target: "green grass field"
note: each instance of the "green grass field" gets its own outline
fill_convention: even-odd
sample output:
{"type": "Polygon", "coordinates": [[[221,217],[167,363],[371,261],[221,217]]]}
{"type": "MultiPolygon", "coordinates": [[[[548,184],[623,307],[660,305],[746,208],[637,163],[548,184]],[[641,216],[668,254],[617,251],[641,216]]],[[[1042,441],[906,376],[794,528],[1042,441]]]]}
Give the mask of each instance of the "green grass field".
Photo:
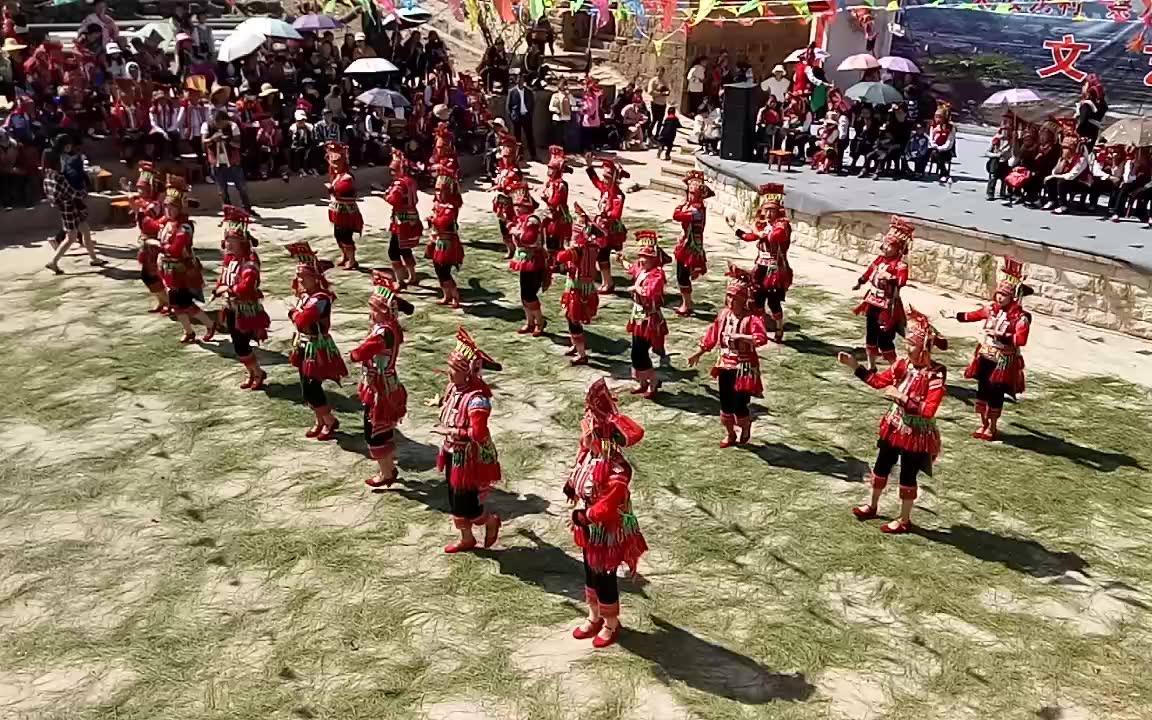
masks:
{"type": "MultiPolygon", "coordinates": [[[[111,276],[28,277],[5,282],[0,323],[0,385],[7,389],[0,440],[0,717],[150,720],[464,718],[586,719],[745,718],[1140,718],[1152,716],[1152,673],[1147,672],[1152,573],[1148,473],[1152,465],[1152,399],[1148,390],[1105,377],[1063,381],[1033,370],[1022,402],[1006,408],[1002,443],[971,440],[973,385],[961,373],[973,346],[961,338],[947,354],[950,394],[939,415],[945,450],[922,490],[915,535],[887,537],[848,512],[862,498],[884,400],[835,364],[835,352],[856,345],[862,328],[848,300],[808,287],[789,295],[787,345],[764,350],[765,386],[750,447],[719,450],[718,399],[706,370],[684,369],[706,320],[670,318],[673,367],[663,371],[664,390],[654,403],[622,395],[623,407],[647,427],[645,441],[633,450],[635,507],[652,550],[625,589],[621,647],[599,653],[566,635],[582,613],[582,569],[565,526],[562,487],[588,382],[605,373],[627,387],[626,300],[610,299],[590,331],[591,367],[569,369],[557,287],[545,296],[550,338],[520,337],[516,276],[506,271],[494,226],[465,226],[464,314],[440,309],[427,279],[407,328],[399,369],[412,399],[397,451],[404,482],[388,493],[371,494],[354,381],[330,390],[344,429],[338,443],[321,444],[302,438],[312,416],[300,401],[281,310],[262,360],[272,375],[265,394],[237,390],[242,374],[227,342],[181,349],[175,324],[143,314],[149,300],[126,263],[111,276]],[[488,376],[495,389],[493,425],[506,479],[490,500],[506,519],[502,543],[492,550],[449,558],[440,550],[453,535],[435,459],[434,411],[420,402],[441,390],[441,368],[459,322],[506,368],[488,376]]],[[[367,329],[368,276],[335,272],[337,342],[346,353],[367,329]]],[[[292,264],[263,247],[268,302],[287,296],[292,264]]],[[[703,316],[715,311],[724,288],[717,267],[697,292],[703,316]]],[[[365,248],[362,262],[386,264],[382,250],[365,248]]],[[[894,487],[880,508],[888,515],[897,509],[894,487]]]]}

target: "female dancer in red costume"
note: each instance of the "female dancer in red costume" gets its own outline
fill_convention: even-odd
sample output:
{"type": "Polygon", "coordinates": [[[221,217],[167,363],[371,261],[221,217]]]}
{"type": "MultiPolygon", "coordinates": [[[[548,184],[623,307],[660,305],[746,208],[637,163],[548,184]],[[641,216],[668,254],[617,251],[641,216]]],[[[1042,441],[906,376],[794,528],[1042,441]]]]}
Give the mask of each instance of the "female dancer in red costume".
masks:
{"type": "Polygon", "coordinates": [[[598,268],[599,240],[603,235],[577,202],[575,208],[577,221],[570,245],[558,253],[556,262],[567,270],[567,279],[561,301],[565,311],[572,346],[566,354],[572,356],[571,365],[586,365],[588,361],[586,342],[583,327],[595,318],[600,304],[596,286],[596,279],[598,268]]]}
{"type": "MultiPolygon", "coordinates": [[[[754,306],[756,313],[764,315],[766,307],[771,323],[765,323],[766,329],[774,329],[773,342],[782,343],[784,333],[783,304],[793,280],[793,273],[787,257],[790,246],[791,226],[783,207],[784,189],[783,184],[763,184],[759,189],[762,203],[758,209],[753,231],[735,230],[736,236],[744,242],[756,242],[757,248],[754,276],[755,283],[754,306]]],[[[728,223],[734,227],[734,220],[728,223]]]]}
{"type": "Polygon", "coordinates": [[[573,510],[569,522],[575,544],[582,549],[586,583],[585,596],[589,611],[588,618],[571,633],[578,640],[592,638],[594,648],[604,648],[616,642],[621,629],[617,570],[622,564],[635,574],[639,559],[648,548],[632,509],[630,491],[633,469],[621,450],[636,444],[643,438],[644,428],[620,412],[604,380],[600,378],[589,387],[586,397],[578,454],[564,486],[564,493],[571,504],[580,506],[573,510]]]}
{"type": "Polygon", "coordinates": [[[626,329],[632,337],[631,356],[633,375],[639,385],[630,392],[652,399],[660,386],[649,352],[653,349],[662,359],[665,355],[665,339],[669,330],[662,312],[666,279],[663,268],[671,259],[659,246],[657,232],[649,230],[640,230],[635,233],[635,238],[640,245],[637,263],[628,263],[621,254],[617,256],[621,264],[634,281],[631,289],[633,308],[626,329]]]}
{"type": "Polygon", "coordinates": [[[136,194],[133,199],[132,208],[133,215],[140,233],[137,259],[140,266],[140,279],[156,300],[156,305],[148,312],[153,313],[166,313],[168,309],[167,304],[167,295],[163,281],[160,275],[159,262],[160,250],[158,242],[147,242],[155,239],[155,235],[150,235],[148,231],[159,231],[158,221],[164,216],[164,206],[159,197],[164,188],[154,170],[152,162],[140,161],[137,165],[139,173],[136,184],[136,194]]]}
{"type": "Polygon", "coordinates": [[[545,242],[550,268],[555,266],[557,254],[568,246],[573,230],[572,217],[568,207],[569,187],[564,175],[572,171],[566,161],[563,147],[554,145],[549,148],[550,156],[547,168],[548,178],[543,190],[544,202],[550,213],[545,226],[545,242]]]}
{"type": "Polygon", "coordinates": [[[886,362],[890,364],[896,361],[895,337],[905,324],[904,307],[899,292],[908,282],[908,266],[905,260],[914,232],[914,226],[902,217],[892,216],[889,229],[883,241],[881,255],[877,257],[859,278],[853,289],[857,290],[867,282],[869,286],[863,300],[854,312],[866,316],[866,349],[868,366],[873,371],[876,367],[876,357],[882,354],[886,362]]]}
{"type": "Polygon", "coordinates": [[[706,200],[715,194],[705,183],[705,176],[701,171],[693,170],[685,174],[686,198],[673,212],[673,220],[682,224],[682,233],[673,253],[676,263],[676,275],[678,287],[682,298],[681,304],[675,311],[677,315],[686,316],[693,314],[692,282],[706,272],[707,264],[704,242],[704,231],[707,217],[706,200]]]}
{"type": "Polygon", "coordinates": [[[762,397],[763,389],[757,348],[767,343],[767,336],[762,317],[753,311],[751,306],[754,281],[753,275],[730,264],[725,308],[721,310],[700,341],[698,351],[688,358],[689,367],[695,367],[704,353],[720,348],[719,356],[711,371],[712,376],[718,379],[721,409],[720,420],[726,434],[720,445],[721,449],[749,441],[751,425],[750,403],[751,397],[762,397]],[[738,426],[740,430],[738,439],[735,431],[738,426]]]}
{"type": "Polygon", "coordinates": [[[841,352],[838,356],[839,362],[853,370],[857,378],[877,389],[883,389],[892,406],[879,422],[878,451],[871,478],[871,496],[867,503],[853,508],[853,512],[861,521],[877,517],[879,501],[894,466],[900,464],[899,478],[901,506],[899,517],[879,528],[885,533],[905,533],[911,529],[911,512],[918,493],[917,475],[921,472],[931,476],[932,466],[942,447],[935,417],[946,392],[946,367],[931,358],[933,348],[947,349],[947,341],[942,338],[924,315],[910,308],[908,314],[909,323],[905,337],[906,358],[897,359],[889,368],[881,372],[861,366],[852,354],[841,352]]]}
{"type": "Polygon", "coordinates": [[[541,336],[547,323],[542,311],[539,296],[540,291],[547,288],[549,277],[548,259],[544,246],[544,221],[534,212],[537,207],[527,185],[523,182],[510,186],[517,219],[510,232],[516,251],[509,263],[509,269],[519,274],[520,295],[527,322],[517,332],[521,334],[530,334],[535,337],[541,336]]]}
{"type": "Polygon", "coordinates": [[[600,166],[605,172],[602,180],[597,173],[592,156],[588,155],[586,172],[593,185],[600,193],[597,211],[596,221],[605,237],[598,260],[602,278],[602,284],[598,291],[602,294],[610,294],[614,292],[614,280],[611,273],[610,253],[622,251],[627,235],[627,231],[622,219],[624,203],[624,194],[619,184],[620,180],[630,176],[614,159],[600,159],[600,166]]]}
{"type": "Polygon", "coordinates": [[[204,282],[201,264],[195,254],[193,241],[194,225],[187,215],[187,182],[182,178],[169,175],[164,204],[164,216],[156,220],[146,219],[141,229],[146,235],[157,238],[161,259],[160,274],[168,294],[168,305],[170,312],[176,315],[184,329],[184,334],[180,341],[185,345],[196,341],[195,333],[191,320],[196,317],[208,328],[203,338],[206,342],[212,339],[216,329],[215,324],[199,306],[196,301],[203,302],[203,292],[204,282]]]}
{"type": "Polygon", "coordinates": [[[392,268],[397,278],[401,278],[399,284],[400,289],[416,282],[415,268],[416,262],[413,249],[419,245],[423,229],[417,206],[417,181],[409,174],[407,159],[399,152],[393,152],[391,167],[393,180],[385,195],[385,199],[392,207],[388,253],[392,268]]]}
{"type": "Polygon", "coordinates": [[[358,202],[355,178],[350,172],[347,145],[336,142],[329,142],[326,146],[326,150],[329,167],[329,182],[326,186],[329,192],[329,220],[333,226],[333,235],[341,252],[342,257],[339,266],[349,270],[357,269],[355,236],[363,232],[363,220],[358,202]]]}
{"type": "Polygon", "coordinates": [[[454,524],[462,537],[443,549],[450,554],[473,549],[478,545],[472,527],[485,527],[484,547],[490,547],[497,541],[501,522],[500,516],[485,509],[485,500],[490,487],[500,481],[501,471],[497,451],[488,426],[491,410],[492,391],[480,375],[483,369],[500,370],[501,366],[479,348],[463,328],[459,328],[456,337],[457,342],[448,359],[448,383],[441,397],[437,399],[440,409],[439,423],[434,432],[443,435],[444,439],[437,459],[437,468],[444,473],[448,490],[449,508],[454,524]]]}
{"type": "Polygon", "coordinates": [[[297,296],[296,306],[289,311],[289,317],[296,329],[289,358],[291,364],[298,369],[304,399],[314,411],[315,423],[304,435],[309,438],[331,440],[340,424],[331,411],[323,385],[324,380],[339,381],[348,374],[346,365],[330,333],[331,313],[335,295],[330,289],[324,273],[333,264],[318,259],[306,241],[292,244],[287,247],[289,253],[298,263],[293,289],[297,296]]]}
{"type": "Polygon", "coordinates": [[[364,409],[364,435],[370,458],[378,463],[378,473],[364,482],[371,488],[389,487],[398,478],[394,463],[395,442],[394,437],[395,427],[403,420],[407,411],[407,392],[397,375],[396,366],[400,348],[404,338],[396,311],[412,314],[414,307],[398,296],[394,278],[387,272],[373,271],[374,290],[369,300],[369,314],[372,324],[367,336],[350,354],[351,361],[361,364],[362,374],[358,390],[364,409]]]}
{"type": "Polygon", "coordinates": [[[225,228],[225,253],[221,266],[221,271],[213,296],[224,298],[223,321],[229,332],[237,358],[247,369],[247,379],[239,386],[243,389],[260,390],[268,375],[260,366],[252,345],[266,340],[271,321],[262,304],[263,293],[260,289],[260,261],[253,249],[253,240],[247,228],[252,218],[245,210],[231,206],[223,206],[225,228]]]}

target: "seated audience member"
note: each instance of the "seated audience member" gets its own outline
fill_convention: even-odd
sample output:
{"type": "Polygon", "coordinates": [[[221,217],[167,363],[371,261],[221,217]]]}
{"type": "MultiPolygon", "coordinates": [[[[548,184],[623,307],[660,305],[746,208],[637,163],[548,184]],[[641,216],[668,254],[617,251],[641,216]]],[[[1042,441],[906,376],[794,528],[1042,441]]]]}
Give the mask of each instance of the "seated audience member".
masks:
{"type": "Polygon", "coordinates": [[[758,154],[762,160],[766,160],[770,151],[777,149],[782,131],[782,125],[783,119],[780,110],[780,103],[773,95],[769,95],[757,114],[755,127],[756,135],[756,145],[758,154]]]}
{"type": "Polygon", "coordinates": [[[911,167],[914,177],[921,178],[925,173],[930,157],[930,144],[926,126],[921,122],[915,127],[909,140],[903,158],[905,165],[911,167]]]}
{"type": "Polygon", "coordinates": [[[1004,181],[1011,169],[1010,164],[1016,133],[1014,117],[1011,113],[1005,113],[999,128],[990,141],[989,147],[985,154],[987,159],[986,168],[988,175],[988,181],[986,187],[986,199],[991,202],[998,197],[1007,198],[1007,186],[1004,181]],[[999,185],[999,194],[996,192],[999,185]]]}
{"type": "Polygon", "coordinates": [[[1125,151],[1119,183],[1109,200],[1108,215],[1113,222],[1118,222],[1129,214],[1129,204],[1134,199],[1136,194],[1152,180],[1148,152],[1147,148],[1138,148],[1134,146],[1128,146],[1125,151]]]}
{"type": "Polygon", "coordinates": [[[891,107],[886,121],[882,127],[880,137],[875,147],[865,160],[860,177],[871,177],[875,180],[879,180],[884,171],[891,167],[896,178],[901,174],[901,162],[910,134],[902,105],[891,107]]]}
{"type": "Polygon", "coordinates": [[[822,174],[836,171],[839,157],[840,117],[838,112],[829,109],[816,134],[817,152],[813,155],[812,164],[817,173],[822,174]]]}
{"type": "Polygon", "coordinates": [[[793,153],[793,157],[801,162],[807,161],[809,145],[812,139],[812,130],[813,116],[806,97],[799,95],[794,95],[789,102],[783,117],[784,149],[788,150],[793,153]]]}
{"type": "Polygon", "coordinates": [[[1043,184],[1047,202],[1043,209],[1051,210],[1056,214],[1064,214],[1068,212],[1071,199],[1074,195],[1086,190],[1090,175],[1089,165],[1091,160],[1090,153],[1074,132],[1066,132],[1060,141],[1061,153],[1058,161],[1052,172],[1046,177],[1043,184]]]}

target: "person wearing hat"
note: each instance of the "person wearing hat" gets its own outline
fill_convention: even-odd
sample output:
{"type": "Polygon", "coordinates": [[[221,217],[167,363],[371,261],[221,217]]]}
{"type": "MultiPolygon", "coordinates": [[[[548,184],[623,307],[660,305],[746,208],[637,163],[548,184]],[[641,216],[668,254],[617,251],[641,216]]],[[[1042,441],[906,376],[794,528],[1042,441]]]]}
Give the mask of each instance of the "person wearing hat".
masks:
{"type": "Polygon", "coordinates": [[[545,245],[549,255],[549,267],[554,266],[556,254],[568,245],[572,234],[572,217],[568,206],[569,186],[563,175],[572,171],[567,163],[563,146],[553,145],[549,148],[550,157],[547,168],[548,179],[543,187],[543,200],[550,213],[546,224],[545,245]]]}
{"type": "Polygon", "coordinates": [[[717,348],[721,350],[710,374],[718,381],[721,411],[720,421],[726,436],[720,443],[721,448],[747,443],[750,437],[751,424],[750,403],[752,397],[762,397],[763,393],[758,348],[769,342],[762,318],[754,306],[755,280],[752,274],[730,263],[727,275],[729,279],[726,290],[725,305],[699,341],[699,349],[687,359],[689,367],[695,367],[704,354],[717,348]],[[738,438],[735,431],[738,427],[740,432],[738,438]]]}
{"type": "Polygon", "coordinates": [[[875,370],[877,357],[882,356],[890,364],[896,361],[895,336],[905,325],[905,313],[900,290],[907,284],[909,271],[906,259],[916,229],[907,219],[893,215],[890,220],[890,227],[882,242],[881,253],[869,266],[853,286],[854,291],[867,284],[868,288],[862,302],[855,308],[854,313],[865,316],[866,326],[865,345],[869,370],[875,370]]]}
{"type": "Polygon", "coordinates": [[[911,514],[918,491],[918,476],[921,472],[931,477],[933,464],[941,449],[941,440],[935,417],[946,394],[947,368],[932,358],[933,349],[947,350],[948,343],[931,324],[926,316],[910,307],[905,341],[906,357],[898,359],[886,370],[879,372],[861,366],[852,354],[845,352],[838,353],[838,362],[852,370],[857,378],[874,388],[881,390],[892,405],[879,422],[876,460],[872,468],[869,501],[853,508],[852,512],[860,520],[874,519],[878,514],[878,504],[895,464],[900,464],[899,481],[900,513],[895,519],[880,526],[881,533],[902,534],[912,530],[911,514]]]}
{"type": "Polygon", "coordinates": [[[149,113],[149,134],[162,152],[162,157],[174,157],[178,154],[177,149],[180,136],[180,127],[177,121],[178,113],[171,96],[164,90],[155,90],[153,94],[152,103],[149,113]]]}
{"type": "Polygon", "coordinates": [[[511,188],[523,181],[522,175],[518,164],[517,143],[514,137],[506,133],[500,133],[502,125],[493,120],[493,125],[496,130],[499,142],[496,172],[493,178],[493,212],[497,217],[502,238],[507,250],[507,256],[510,260],[516,250],[511,237],[510,231],[516,215],[511,196],[511,188]]]}
{"type": "Polygon", "coordinates": [[[307,113],[303,110],[294,110],[294,122],[288,129],[289,143],[289,170],[303,176],[312,170],[309,156],[315,145],[315,136],[313,127],[308,121],[307,113]]]}
{"type": "Polygon", "coordinates": [[[665,355],[665,341],[668,331],[667,324],[662,312],[666,276],[663,268],[671,259],[659,246],[657,232],[650,230],[641,230],[635,232],[635,238],[640,246],[637,261],[633,263],[625,260],[621,252],[616,255],[618,261],[634,282],[630,290],[633,303],[632,311],[626,328],[631,337],[631,354],[632,374],[638,385],[631,392],[649,399],[654,397],[660,386],[649,352],[654,351],[663,359],[665,355]]]}
{"type": "Polygon", "coordinates": [[[951,118],[951,103],[940,101],[931,126],[929,132],[930,160],[935,164],[940,184],[945,184],[951,181],[951,166],[955,153],[956,130],[951,118]]]}
{"type": "Polygon", "coordinates": [[[168,294],[168,310],[178,318],[184,330],[180,343],[189,344],[197,340],[191,319],[198,319],[207,329],[203,341],[211,341],[216,331],[216,324],[196,303],[204,300],[204,282],[201,264],[194,251],[194,225],[188,217],[188,186],[185,178],[169,175],[164,202],[164,215],[159,220],[146,222],[141,230],[151,237],[155,237],[160,249],[160,274],[168,294]]]}
{"type": "Polygon", "coordinates": [[[555,261],[568,275],[561,299],[568,325],[571,347],[565,354],[574,358],[569,362],[575,366],[588,364],[588,359],[584,326],[593,321],[598,311],[599,295],[596,291],[596,282],[598,271],[597,263],[599,250],[598,243],[603,235],[580,205],[574,205],[576,219],[570,244],[558,253],[555,261]]]}
{"type": "Polygon", "coordinates": [[[247,369],[247,379],[240,385],[240,389],[261,390],[268,375],[260,366],[252,345],[267,339],[270,320],[262,302],[264,295],[260,289],[260,261],[253,249],[256,242],[248,230],[252,217],[242,209],[227,205],[223,207],[224,254],[216,287],[213,292],[213,298],[224,298],[223,323],[228,330],[238,361],[247,369]]]}
{"type": "Polygon", "coordinates": [[[80,28],[88,28],[94,25],[98,27],[100,33],[99,44],[101,48],[110,43],[120,43],[120,34],[115,19],[108,14],[106,0],[93,0],[89,4],[91,11],[80,23],[80,28]]]}
{"type": "Polygon", "coordinates": [[[426,253],[427,257],[432,260],[435,273],[441,287],[442,297],[436,302],[457,310],[460,306],[460,294],[452,273],[461,266],[464,258],[464,248],[459,236],[458,217],[460,205],[444,195],[438,188],[435,194],[432,214],[429,220],[431,236],[426,253]]]}
{"type": "Polygon", "coordinates": [[[622,564],[635,576],[639,559],[649,549],[631,505],[630,485],[634,472],[622,450],[641,442],[645,429],[631,418],[620,412],[616,401],[603,378],[599,378],[587,389],[577,455],[562,492],[574,508],[568,521],[575,545],[581,549],[585,575],[585,599],[588,606],[588,618],[571,632],[574,639],[581,640],[592,639],[593,648],[601,649],[616,643],[622,628],[619,620],[620,603],[617,573],[622,564]]]}
{"type": "Polygon", "coordinates": [[[682,225],[682,233],[673,253],[676,263],[676,275],[678,286],[682,299],[681,305],[675,310],[676,314],[683,317],[691,315],[694,311],[692,282],[706,272],[707,264],[704,242],[704,233],[707,215],[705,201],[715,193],[706,185],[704,173],[693,169],[684,176],[686,200],[674,209],[672,219],[682,225]]]}
{"type": "Polygon", "coordinates": [[[534,337],[541,336],[547,323],[542,311],[539,293],[548,281],[548,259],[544,244],[544,223],[535,211],[538,206],[525,182],[521,181],[510,188],[516,219],[509,233],[516,248],[508,269],[519,274],[520,297],[526,318],[526,324],[518,330],[518,334],[530,334],[534,337]]]}
{"type": "Polygon", "coordinates": [[[771,70],[771,75],[762,81],[760,85],[762,92],[774,98],[779,102],[784,103],[788,98],[791,82],[787,77],[785,68],[782,64],[778,64],[771,70]]]}
{"type": "Polygon", "coordinates": [[[395,428],[407,414],[407,391],[399,379],[396,368],[399,352],[405,336],[399,322],[398,311],[411,315],[415,307],[400,297],[394,278],[388,272],[376,270],[371,274],[374,288],[369,300],[369,316],[371,324],[367,337],[349,353],[350,360],[361,365],[362,373],[358,393],[364,408],[364,436],[370,458],[378,463],[378,472],[364,483],[373,489],[391,486],[399,477],[394,463],[395,445],[395,428]]]}
{"type": "MultiPolygon", "coordinates": [[[[1004,257],[1002,269],[1003,279],[996,287],[990,303],[974,311],[954,313],[958,322],[983,322],[983,336],[963,376],[977,380],[977,397],[975,409],[981,420],[981,427],[971,434],[973,438],[990,441],[996,438],[999,419],[1002,413],[1005,397],[1015,398],[1025,390],[1025,365],[1021,349],[1028,343],[1032,315],[1023,308],[1021,300],[1034,292],[1025,282],[1024,265],[1016,258],[1004,257]]],[[[943,317],[954,317],[951,313],[942,310],[943,317]]]]}
{"type": "Polygon", "coordinates": [[[392,182],[384,196],[385,201],[393,207],[389,229],[390,235],[388,254],[394,272],[397,278],[401,278],[399,284],[401,289],[417,282],[415,269],[416,263],[413,249],[419,245],[423,230],[418,208],[418,182],[409,172],[408,161],[400,151],[394,150],[391,164],[392,182]]]}
{"type": "Polygon", "coordinates": [[[329,192],[329,220],[333,226],[333,235],[341,252],[342,258],[338,265],[348,270],[355,270],[359,268],[356,258],[356,249],[355,236],[363,232],[363,218],[358,204],[359,202],[354,175],[350,171],[348,156],[348,147],[342,143],[331,142],[326,145],[329,181],[326,185],[329,192]]]}
{"type": "Polygon", "coordinates": [[[176,124],[179,129],[179,136],[203,162],[204,152],[201,131],[203,127],[211,118],[212,110],[205,98],[203,92],[206,85],[204,76],[189,76],[184,83],[183,96],[176,117],[176,124]]]}
{"type": "Polygon", "coordinates": [[[331,335],[331,315],[335,297],[324,274],[332,266],[332,262],[320,260],[306,241],[288,245],[287,251],[297,262],[297,270],[293,285],[297,300],[293,308],[289,310],[289,318],[296,329],[289,358],[289,363],[298,369],[304,399],[311,408],[315,417],[314,425],[305,433],[305,437],[325,441],[332,439],[340,421],[333,415],[322,383],[327,380],[338,382],[348,375],[347,367],[331,335]]]}
{"type": "Polygon", "coordinates": [[[599,292],[606,295],[614,292],[614,280],[611,272],[610,257],[611,251],[620,252],[627,237],[627,230],[622,219],[624,203],[624,194],[619,184],[620,179],[630,177],[614,159],[606,158],[599,161],[604,173],[603,179],[598,175],[592,157],[588,154],[586,172],[595,189],[600,193],[597,210],[596,222],[604,233],[605,243],[602,248],[599,260],[602,282],[599,292]]]}
{"type": "Polygon", "coordinates": [[[492,391],[481,375],[482,370],[500,370],[502,366],[480,348],[462,326],[457,330],[456,343],[447,360],[448,381],[443,393],[433,402],[440,407],[439,421],[433,432],[444,437],[437,459],[437,469],[444,473],[448,495],[449,512],[461,539],[445,546],[444,551],[450,554],[476,549],[478,542],[473,532],[474,527],[484,527],[483,547],[489,548],[497,542],[502,522],[500,516],[486,509],[485,499],[491,487],[501,480],[501,468],[489,425],[492,408],[492,391]]]}
{"type": "Polygon", "coordinates": [[[763,316],[767,307],[775,331],[774,342],[783,342],[784,326],[782,305],[792,282],[793,274],[787,257],[790,246],[791,226],[782,204],[784,195],[783,184],[763,184],[759,189],[761,204],[757,211],[754,230],[747,231],[736,228],[734,218],[727,218],[729,225],[734,228],[736,237],[745,242],[753,242],[757,245],[754,275],[753,306],[757,314],[763,316]]]}
{"type": "Polygon", "coordinates": [[[151,313],[167,313],[167,294],[159,269],[159,246],[157,242],[147,242],[155,239],[155,235],[149,233],[159,229],[158,221],[164,216],[164,205],[162,199],[164,186],[150,161],[140,161],[137,165],[138,176],[135,187],[136,192],[132,199],[132,210],[139,232],[139,246],[137,260],[140,267],[140,279],[156,300],[156,304],[151,313]]]}

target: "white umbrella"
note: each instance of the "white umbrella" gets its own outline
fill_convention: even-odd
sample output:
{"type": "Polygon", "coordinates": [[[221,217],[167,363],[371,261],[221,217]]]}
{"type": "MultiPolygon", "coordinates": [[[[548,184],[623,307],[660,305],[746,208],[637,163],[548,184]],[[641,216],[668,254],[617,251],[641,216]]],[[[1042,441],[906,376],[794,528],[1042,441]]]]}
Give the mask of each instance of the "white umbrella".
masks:
{"type": "Polygon", "coordinates": [[[388,72],[395,72],[399,69],[391,62],[382,58],[371,57],[369,58],[363,58],[353,61],[344,71],[344,75],[372,74],[388,72]]]}
{"type": "Polygon", "coordinates": [[[408,9],[398,9],[393,13],[388,14],[382,21],[382,24],[387,27],[399,22],[401,28],[412,28],[429,22],[432,18],[432,13],[422,8],[417,7],[408,9]]]}
{"type": "Polygon", "coordinates": [[[910,74],[919,74],[921,71],[916,64],[909,59],[897,56],[887,56],[879,60],[880,67],[893,72],[900,72],[910,74]]]}
{"type": "Polygon", "coordinates": [[[156,39],[158,43],[162,48],[169,49],[174,45],[175,31],[171,22],[150,22],[134,32],[128,34],[133,37],[138,37],[145,41],[151,37],[156,39]]]}
{"type": "Polygon", "coordinates": [[[986,106],[1004,106],[1034,104],[1043,102],[1043,98],[1033,91],[1029,89],[1017,88],[1013,88],[996,92],[986,99],[982,104],[986,106]]]}
{"type": "Polygon", "coordinates": [[[217,54],[217,59],[222,62],[231,62],[245,57],[252,54],[262,46],[266,39],[263,35],[247,32],[233,32],[220,44],[217,54]]]}
{"type": "Polygon", "coordinates": [[[838,71],[864,71],[882,67],[875,57],[868,53],[863,53],[850,56],[844,59],[837,68],[838,71]]]}
{"type": "MultiPolygon", "coordinates": [[[[784,61],[786,63],[792,63],[799,62],[803,57],[808,48],[801,48],[794,51],[787,56],[784,61]]],[[[829,56],[828,52],[817,47],[814,52],[817,59],[824,60],[829,56]]]]}
{"type": "Polygon", "coordinates": [[[268,37],[297,40],[303,39],[299,32],[287,22],[273,18],[265,17],[252,17],[241,23],[235,28],[235,32],[248,32],[268,37]]]}
{"type": "Polygon", "coordinates": [[[369,106],[392,109],[409,107],[411,104],[403,94],[393,90],[379,88],[375,88],[367,91],[356,97],[357,101],[369,106]]]}

